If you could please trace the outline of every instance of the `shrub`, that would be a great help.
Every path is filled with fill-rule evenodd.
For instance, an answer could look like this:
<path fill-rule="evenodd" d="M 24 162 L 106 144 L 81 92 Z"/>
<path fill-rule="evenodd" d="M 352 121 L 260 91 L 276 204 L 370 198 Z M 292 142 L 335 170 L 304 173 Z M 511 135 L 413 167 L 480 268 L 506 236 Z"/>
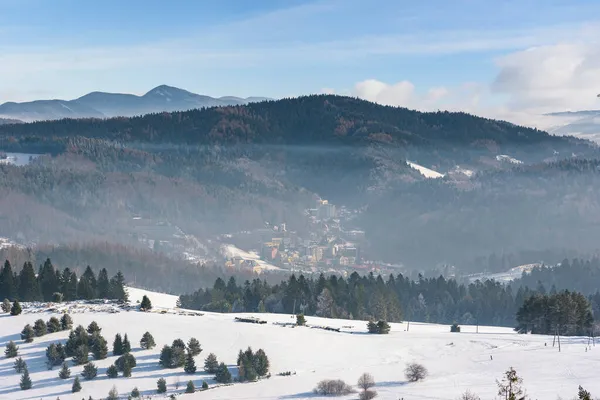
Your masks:
<path fill-rule="evenodd" d="M 39 319 L 35 321 L 33 328 L 36 337 L 40 337 L 45 335 L 47 332 L 47 328 L 46 323 L 41 319 Z"/>
<path fill-rule="evenodd" d="M 1 308 L 4 313 L 10 313 L 11 309 L 11 304 L 9 300 L 5 298 L 2 303 Z"/>
<path fill-rule="evenodd" d="M 35 335 L 35 333 L 31 325 L 27 324 L 23 329 L 21 333 L 21 339 L 25 341 L 25 343 L 29 343 L 33 342 Z"/>
<path fill-rule="evenodd" d="M 16 359 L 13 365 L 13 367 L 17 373 L 22 373 L 27 366 L 26 362 L 21 358 L 23 357 L 20 357 Z"/>
<path fill-rule="evenodd" d="M 161 394 L 166 392 L 167 390 L 166 381 L 164 378 L 160 378 L 157 382 L 157 393 Z"/>
<path fill-rule="evenodd" d="M 304 314 L 300 314 L 296 315 L 296 325 L 301 326 L 305 326 L 306 324 L 306 320 Z"/>
<path fill-rule="evenodd" d="M 108 378 L 117 378 L 118 376 L 118 372 L 119 372 L 116 366 L 113 364 L 114 365 L 109 366 L 106 371 L 106 376 L 107 374 Z"/>
<path fill-rule="evenodd" d="M 140 310 L 143 311 L 148 311 L 152 309 L 152 304 L 149 298 L 145 295 L 144 295 L 140 305 Z"/>
<path fill-rule="evenodd" d="M 61 331 L 61 324 L 59 319 L 55 317 L 51 317 L 46 324 L 47 332 L 49 333 L 53 333 Z"/>
<path fill-rule="evenodd" d="M 203 351 L 199 342 L 196 338 L 192 337 L 188 342 L 187 346 L 188 350 L 191 354 L 194 357 L 198 355 Z"/>
<path fill-rule="evenodd" d="M 425 379 L 428 373 L 427 369 L 423 365 L 416 363 L 408 363 L 405 369 L 405 373 L 406 379 L 410 382 L 414 382 L 419 381 Z"/>
<path fill-rule="evenodd" d="M 220 363 L 215 374 L 215 380 L 219 383 L 231 383 L 232 379 L 231 375 L 226 364 L 222 363 Z"/>
<path fill-rule="evenodd" d="M 461 330 L 460 326 L 456 323 L 454 323 L 451 327 L 450 331 L 453 333 L 460 333 L 461 331 Z"/>
<path fill-rule="evenodd" d="M 460 396 L 458 400 L 480 400 L 480 397 L 477 395 L 468 390 Z"/>
<path fill-rule="evenodd" d="M 364 390 L 366 391 L 362 391 L 359 395 L 359 400 L 370 400 L 376 397 L 377 396 L 377 392 L 373 390 Z"/>
<path fill-rule="evenodd" d="M 17 357 L 19 348 L 13 341 L 8 341 L 10 342 L 6 345 L 5 352 L 5 357 L 8 358 L 12 358 Z"/>
<path fill-rule="evenodd" d="M 212 374 L 212 373 L 216 373 L 217 369 L 218 369 L 219 365 L 216 355 L 214 353 L 210 353 L 205 360 L 204 367 L 204 371 L 205 371 Z"/>
<path fill-rule="evenodd" d="M 140 393 L 138 388 L 136 387 L 135 386 L 131 393 L 131 397 L 134 398 L 140 398 Z"/>
<path fill-rule="evenodd" d="M 115 356 L 119 356 L 123 354 L 124 353 L 123 348 L 123 341 L 121 335 L 117 333 L 113 342 L 113 355 Z"/>
<path fill-rule="evenodd" d="M 140 342 L 140 347 L 145 350 L 154 348 L 156 345 L 152 335 L 149 332 L 145 332 Z"/>
<path fill-rule="evenodd" d="M 202 386 L 202 390 L 207 390 L 209 387 L 206 381 L 203 381 Z"/>
<path fill-rule="evenodd" d="M 80 392 L 82 387 L 78 376 L 76 376 L 73 383 L 72 388 L 72 393 L 75 393 Z"/>
<path fill-rule="evenodd" d="M 10 313 L 11 315 L 15 316 L 21 314 L 22 310 L 20 303 L 16 300 L 15 300 L 11 308 Z"/>
<path fill-rule="evenodd" d="M 73 321 L 69 314 L 65 313 L 61 318 L 60 323 L 61 321 L 61 326 L 62 330 L 67 330 L 72 329 L 73 323 Z"/>
<path fill-rule="evenodd" d="M 186 393 L 190 394 L 195 392 L 195 386 L 193 381 L 191 380 L 189 381 L 188 381 L 185 392 Z"/>
<path fill-rule="evenodd" d="M 352 387 L 343 381 L 338 379 L 339 380 L 323 380 L 319 382 L 314 390 L 315 393 L 320 395 L 327 396 L 344 396 L 355 392 Z"/>
<path fill-rule="evenodd" d="M 88 362 L 90 363 L 85 364 L 84 368 L 81 374 L 82 377 L 87 380 L 91 380 L 95 378 L 97 375 L 97 367 L 92 362 Z"/>

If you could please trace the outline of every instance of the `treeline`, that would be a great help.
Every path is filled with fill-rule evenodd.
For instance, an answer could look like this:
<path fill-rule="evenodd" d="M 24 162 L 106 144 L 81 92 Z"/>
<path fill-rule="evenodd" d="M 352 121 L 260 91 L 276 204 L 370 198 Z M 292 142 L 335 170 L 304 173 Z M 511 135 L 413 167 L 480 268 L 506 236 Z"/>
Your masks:
<path fill-rule="evenodd" d="M 6 260 L 0 272 L 0 299 L 16 300 L 29 302 L 34 301 L 55 301 L 55 302 L 76 300 L 103 299 L 127 300 L 127 293 L 125 289 L 125 278 L 119 270 L 110 280 L 106 269 L 102 268 L 96 276 L 89 265 L 79 278 L 76 272 L 67 267 L 62 271 L 55 269 L 50 259 L 46 259 L 44 264 L 40 265 L 37 275 L 31 262 L 25 262 L 19 273 L 14 272 L 10 262 Z"/>

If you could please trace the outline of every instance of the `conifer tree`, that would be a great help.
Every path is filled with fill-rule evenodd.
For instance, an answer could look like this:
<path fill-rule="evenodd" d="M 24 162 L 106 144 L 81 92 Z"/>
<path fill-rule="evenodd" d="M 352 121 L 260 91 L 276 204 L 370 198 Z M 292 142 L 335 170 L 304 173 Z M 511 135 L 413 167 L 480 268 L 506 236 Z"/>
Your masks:
<path fill-rule="evenodd" d="M 59 372 L 59 378 L 64 380 L 69 378 L 71 374 L 71 372 L 68 366 L 67 362 L 63 362 L 62 366 Z"/>
<path fill-rule="evenodd" d="M 75 378 L 72 387 L 72 393 L 76 393 L 81 391 L 82 387 L 78 376 L 75 376 Z"/>
<path fill-rule="evenodd" d="M 145 350 L 154 348 L 156 345 L 152 335 L 148 332 L 145 332 L 141 340 L 140 341 L 140 347 Z"/>
<path fill-rule="evenodd" d="M 172 368 L 172 359 L 173 351 L 171 347 L 167 345 L 164 345 L 161 351 L 159 359 L 159 365 L 163 367 L 164 368 Z"/>
<path fill-rule="evenodd" d="M 521 386 L 522 384 L 522 380 L 517 374 L 515 370 L 512 367 L 504 373 L 503 381 L 496 381 L 498 386 L 498 395 L 507 400 L 519 400 L 524 399 L 524 392 Z"/>
<path fill-rule="evenodd" d="M 103 299 L 108 299 L 110 292 L 110 285 L 108 276 L 106 268 L 102 268 L 98 274 L 97 285 L 97 297 Z"/>
<path fill-rule="evenodd" d="M 22 311 L 21 306 L 18 300 L 15 300 L 12 306 L 10 313 L 13 316 L 20 315 Z"/>
<path fill-rule="evenodd" d="M 66 267 L 62 272 L 60 280 L 61 288 L 61 292 L 65 301 L 72 301 L 77 299 L 77 293 L 78 281 L 77 274 L 73 271 Z"/>
<path fill-rule="evenodd" d="M 61 329 L 64 330 L 68 330 L 72 329 L 73 323 L 72 319 L 69 314 L 64 313 L 60 320 L 61 324 Z"/>
<path fill-rule="evenodd" d="M 115 366 L 117 367 L 118 371 L 123 372 L 126 364 L 131 368 L 132 368 L 136 367 L 137 363 L 137 362 L 133 354 L 129 353 L 126 353 L 121 356 L 115 361 Z"/>
<path fill-rule="evenodd" d="M 113 386 L 109 392 L 108 395 L 107 400 L 118 400 L 118 392 L 116 388 L 117 387 L 113 385 Z"/>
<path fill-rule="evenodd" d="M 101 333 L 101 329 L 102 330 L 99 326 L 96 321 L 92 321 L 89 325 L 87 329 L 88 334 L 93 335 L 91 334 L 97 333 Z"/>
<path fill-rule="evenodd" d="M 92 351 L 95 360 L 101 360 L 106 358 L 108 354 L 108 350 L 107 343 L 106 339 L 98 333 L 94 333 L 92 336 L 93 340 Z"/>
<path fill-rule="evenodd" d="M 220 363 L 215 374 L 215 380 L 219 383 L 231 383 L 232 379 L 231 374 L 228 369 L 226 364 L 222 363 Z"/>
<path fill-rule="evenodd" d="M 33 266 L 30 262 L 26 262 L 23 267 L 19 274 L 19 298 L 23 301 L 36 301 L 40 300 L 40 292 L 35 272 Z"/>
<path fill-rule="evenodd" d="M 148 311 L 152 309 L 152 304 L 150 300 L 147 295 L 144 295 L 141 302 L 140 307 L 141 310 L 144 311 Z"/>
<path fill-rule="evenodd" d="M 196 338 L 192 337 L 188 342 L 187 346 L 188 350 L 191 354 L 194 357 L 198 355 L 203 351 L 199 342 Z"/>
<path fill-rule="evenodd" d="M 93 272 L 89 266 L 87 266 L 86 269 L 79 280 L 77 287 L 77 292 L 78 298 L 87 300 L 96 298 L 96 292 L 97 284 L 96 279 Z"/>
<path fill-rule="evenodd" d="M 47 331 L 49 333 L 53 333 L 61 331 L 62 329 L 59 319 L 53 316 L 48 321 L 46 325 Z"/>
<path fill-rule="evenodd" d="M 17 298 L 17 282 L 15 282 L 11 264 L 8 260 L 6 260 L 2 269 L 0 272 L 0 298 L 13 299 Z"/>
<path fill-rule="evenodd" d="M 204 370 L 208 373 L 216 373 L 217 369 L 218 369 L 219 365 L 216 355 L 213 353 L 211 353 L 206 357 L 204 365 Z"/>
<path fill-rule="evenodd" d="M 97 375 L 97 367 L 92 362 L 88 362 L 84 367 L 83 371 L 82 371 L 81 375 L 84 379 L 89 380 L 94 379 Z"/>
<path fill-rule="evenodd" d="M 28 390 L 32 388 L 32 382 L 27 367 L 25 367 L 22 374 L 20 382 L 20 386 L 21 390 Z"/>
<path fill-rule="evenodd" d="M 267 375 L 269 371 L 270 364 L 267 356 L 263 349 L 259 349 L 254 356 L 253 364 L 257 374 L 261 377 Z"/>
<path fill-rule="evenodd" d="M 123 338 L 123 342 L 122 346 L 123 354 L 125 353 L 129 353 L 131 350 L 131 345 L 128 339 L 128 337 L 126 333 Z"/>
<path fill-rule="evenodd" d="M 118 376 L 118 371 L 117 367 L 113 364 L 107 368 L 106 375 L 110 378 L 117 378 Z"/>
<path fill-rule="evenodd" d="M 298 314 L 296 317 L 296 325 L 301 326 L 305 326 L 306 324 L 306 320 L 304 314 Z"/>
<path fill-rule="evenodd" d="M 206 381 L 203 381 L 202 385 L 202 389 L 205 390 L 209 388 L 209 387 Z"/>
<path fill-rule="evenodd" d="M 48 258 L 40 269 L 40 273 L 38 275 L 38 279 L 41 293 L 43 301 L 51 301 L 54 293 L 59 292 L 61 288 L 60 287 L 60 283 L 55 270 L 49 258 Z"/>
<path fill-rule="evenodd" d="M 88 363 L 89 359 L 89 348 L 84 344 L 80 345 L 79 345 L 75 351 L 75 355 L 73 357 L 73 362 L 77 365 L 82 365 Z"/>
<path fill-rule="evenodd" d="M 25 343 L 29 343 L 33 342 L 35 335 L 35 333 L 33 329 L 30 324 L 27 324 L 23 329 L 21 333 L 21 339 L 25 341 Z"/>
<path fill-rule="evenodd" d="M 130 364 L 129 358 L 125 358 L 122 369 L 123 375 L 123 377 L 131 377 L 133 365 Z"/>
<path fill-rule="evenodd" d="M 195 393 L 195 386 L 193 381 L 191 380 L 189 381 L 188 381 L 185 392 L 186 393 L 188 394 Z"/>
<path fill-rule="evenodd" d="M 1 307 L 3 312 L 6 313 L 10 313 L 10 311 L 12 306 L 8 298 L 5 298 L 2 303 Z"/>
<path fill-rule="evenodd" d="M 136 387 L 135 386 L 131 393 L 131 397 L 134 398 L 140 398 L 140 393 L 138 388 Z"/>
<path fill-rule="evenodd" d="M 110 298 L 118 300 L 125 302 L 128 301 L 128 295 L 125 289 L 125 279 L 121 271 L 118 271 L 116 275 L 110 280 Z"/>
<path fill-rule="evenodd" d="M 189 374 L 194 374 L 196 371 L 196 367 L 195 362 L 193 356 L 189 351 L 186 355 L 186 357 L 184 367 L 184 371 Z"/>
<path fill-rule="evenodd" d="M 9 342 L 6 346 L 5 353 L 5 357 L 8 358 L 12 358 L 17 357 L 19 348 L 18 347 L 13 341 L 9 341 Z"/>
<path fill-rule="evenodd" d="M 166 381 L 164 378 L 160 378 L 157 382 L 157 393 L 161 394 L 167 392 Z"/>
<path fill-rule="evenodd" d="M 47 364 L 48 368 L 51 369 L 55 366 L 61 365 L 65 360 L 65 355 L 61 344 L 60 348 L 57 344 L 53 343 L 48 346 L 46 350 Z"/>
<path fill-rule="evenodd" d="M 41 319 L 39 319 L 35 321 L 33 328 L 36 337 L 40 337 L 45 335 L 47 332 L 47 328 L 46 323 Z"/>
<path fill-rule="evenodd" d="M 578 388 L 578 400 L 592 400 L 592 398 L 590 392 L 586 391 L 581 385 Z"/>
<path fill-rule="evenodd" d="M 21 358 L 23 357 L 18 357 L 15 361 L 13 365 L 13 367 L 17 373 L 22 373 L 27 366 L 26 362 Z"/>
<path fill-rule="evenodd" d="M 115 356 L 119 356 L 123 354 L 124 353 L 123 348 L 123 341 L 121 335 L 117 333 L 114 340 L 113 345 L 113 355 Z"/>

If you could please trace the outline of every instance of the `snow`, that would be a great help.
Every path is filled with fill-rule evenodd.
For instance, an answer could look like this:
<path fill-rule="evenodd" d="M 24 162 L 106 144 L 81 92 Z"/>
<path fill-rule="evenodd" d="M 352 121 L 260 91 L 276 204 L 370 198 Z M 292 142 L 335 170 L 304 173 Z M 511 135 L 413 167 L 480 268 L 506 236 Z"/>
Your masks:
<path fill-rule="evenodd" d="M 245 261 L 251 261 L 256 268 L 256 272 L 260 272 L 262 270 L 279 271 L 282 269 L 259 258 L 261 257 L 255 252 L 248 252 L 238 248 L 237 246 L 227 244 L 221 247 L 221 252 L 228 258 L 239 257 Z"/>
<path fill-rule="evenodd" d="M 517 164 L 523 164 L 523 162 L 508 155 L 497 155 L 496 158 L 497 161 L 508 162 L 508 163 Z"/>
<path fill-rule="evenodd" d="M 145 397 L 166 398 L 155 394 L 156 380 L 164 376 L 168 385 L 167 395 L 184 392 L 186 381 L 192 379 L 199 388 L 204 380 L 214 389 L 178 397 L 186 399 L 326 399 L 311 393 L 317 382 L 323 379 L 342 379 L 353 385 L 364 371 L 374 375 L 379 399 L 455 399 L 468 388 L 486 400 L 496 398 L 496 380 L 512 365 L 524 381 L 524 386 L 532 399 L 573 398 L 580 384 L 593 394 L 600 393 L 600 384 L 594 368 L 600 361 L 600 347 L 585 351 L 588 338 L 561 338 L 562 353 L 552 346 L 552 337 L 540 335 L 518 335 L 511 328 L 485 327 L 462 326 L 462 333 L 450 333 L 448 325 L 411 323 L 408 333 L 406 323 L 392 324 L 390 335 L 367 335 L 365 321 L 347 320 L 333 320 L 307 316 L 308 327 L 291 327 L 274 324 L 294 323 L 294 316 L 275 314 L 228 314 L 206 313 L 194 316 L 171 313 L 145 313 L 133 310 L 115 313 L 91 312 L 72 315 L 75 325 L 87 325 L 94 320 L 99 324 L 110 345 L 116 333 L 128 333 L 138 365 L 130 378 L 107 379 L 105 372 L 116 356 L 95 362 L 99 369 L 97 378 L 91 381 L 82 380 L 83 391 L 74 395 L 70 391 L 74 375 L 81 372 L 82 366 L 71 366 L 72 378 L 62 382 L 58 377 L 58 367 L 49 372 L 45 366 L 45 349 L 50 343 L 67 339 L 68 332 L 59 332 L 36 338 L 33 343 L 25 344 L 18 338 L 22 327 L 40 317 L 46 320 L 56 313 L 24 314 L 18 316 L 0 315 L 0 346 L 4 347 L 9 340 L 17 341 L 21 355 L 28 364 L 33 384 L 32 390 L 22 391 L 18 387 L 20 376 L 12 370 L 13 359 L 0 358 L 0 399 L 46 399 L 77 400 L 91 396 L 96 399 L 105 397 L 114 384 L 124 399 L 136 385 Z M 238 351 L 249 346 L 256 350 L 263 347 L 269 357 L 273 377 L 256 382 L 217 387 L 211 376 L 201 371 L 204 358 L 212 352 L 229 365 L 234 377 L 236 372 L 234 365 Z M 198 338 L 204 351 L 195 359 L 200 371 L 193 375 L 186 375 L 181 368 L 173 370 L 160 369 L 157 362 L 160 348 L 178 338 L 186 341 L 192 336 Z M 403 373 L 406 362 L 421 362 L 429 371 L 428 379 L 417 383 L 406 383 Z M 166 305 L 173 300 L 171 296 L 129 288 L 132 299 L 147 293 L 153 303 Z M 154 350 L 140 350 L 138 341 L 146 330 L 151 332 L 157 344 Z M 257 317 L 268 322 L 264 325 L 235 322 L 236 316 Z M 327 326 L 341 328 L 340 332 L 313 329 L 309 326 Z M 288 371 L 297 374 L 282 378 L 276 374 Z M 345 400 L 356 399 L 354 395 L 340 398 Z"/>
<path fill-rule="evenodd" d="M 129 300 L 131 304 L 135 304 L 140 303 L 144 295 L 147 295 L 151 300 L 153 307 L 157 308 L 161 308 L 172 309 L 176 307 L 176 303 L 179 296 L 169 294 L 157 293 L 142 289 L 130 287 L 126 287 L 129 296 Z"/>
<path fill-rule="evenodd" d="M 510 269 L 504 272 L 492 274 L 476 274 L 468 277 L 471 282 L 478 280 L 482 281 L 487 280 L 495 280 L 499 282 L 507 283 L 516 279 L 521 278 L 523 272 L 530 273 L 533 269 L 542 265 L 543 264 L 537 263 L 532 263 L 518 266 Z"/>
<path fill-rule="evenodd" d="M 421 173 L 421 174 L 427 178 L 439 178 L 444 177 L 444 174 L 442 174 L 438 172 L 433 170 L 411 162 L 407 160 L 407 164 L 414 169 L 415 169 Z"/>

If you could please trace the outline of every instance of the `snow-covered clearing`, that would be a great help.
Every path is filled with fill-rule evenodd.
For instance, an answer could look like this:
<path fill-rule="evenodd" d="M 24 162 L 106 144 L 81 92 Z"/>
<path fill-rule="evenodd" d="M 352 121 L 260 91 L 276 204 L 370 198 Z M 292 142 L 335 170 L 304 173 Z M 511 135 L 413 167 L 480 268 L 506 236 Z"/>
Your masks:
<path fill-rule="evenodd" d="M 273 324 L 295 322 L 293 316 L 273 314 L 226 314 L 206 313 L 197 316 L 140 312 L 132 310 L 115 313 L 93 312 L 72 315 L 75 325 L 86 325 L 95 320 L 111 346 L 115 333 L 128 333 L 137 362 L 131 378 L 108 379 L 105 373 L 116 357 L 95 362 L 99 369 L 97 378 L 90 381 L 82 380 L 83 391 L 74 395 L 70 391 L 74 376 L 82 371 L 82 366 L 71 366 L 72 377 L 65 381 L 58 379 L 58 367 L 49 372 L 45 366 L 45 349 L 52 342 L 67 340 L 68 332 L 59 332 L 36 338 L 33 343 L 27 344 L 20 340 L 19 333 L 25 324 L 32 324 L 38 317 L 46 320 L 55 314 L 23 314 L 19 316 L 0 315 L 0 346 L 4 347 L 10 339 L 18 342 L 20 355 L 27 361 L 34 387 L 24 392 L 18 388 L 20 376 L 12 368 L 14 359 L 0 358 L 0 399 L 59 399 L 105 398 L 114 384 L 124 399 L 136 385 L 144 396 L 155 396 L 156 380 L 163 376 L 168 382 L 168 394 L 184 392 L 186 381 L 192 379 L 199 388 L 204 380 L 214 387 L 213 377 L 201 372 L 204 358 L 212 352 L 229 365 L 235 377 L 237 350 L 251 346 L 255 350 L 262 347 L 270 358 L 272 378 L 256 382 L 217 387 L 208 391 L 180 395 L 179 399 L 322 399 L 311 391 L 321 379 L 343 379 L 354 386 L 361 372 L 373 373 L 380 399 L 455 399 L 468 388 L 486 400 L 496 398 L 496 380 L 511 366 L 516 369 L 532 399 L 573 398 L 580 384 L 595 394 L 600 394 L 600 383 L 594 368 L 600 361 L 600 345 L 586 352 L 587 338 L 561 338 L 562 352 L 552 347 L 552 337 L 516 334 L 510 328 L 480 327 L 477 334 L 474 326 L 462 326 L 462 333 L 450 333 L 448 325 L 411 323 L 408 333 L 406 323 L 393 324 L 390 335 L 366 335 L 366 322 L 350 320 L 331 320 L 308 316 L 307 324 L 342 328 L 340 333 L 309 327 L 289 327 Z M 161 369 L 158 365 L 159 348 L 179 337 L 186 341 L 193 336 L 198 338 L 204 351 L 196 358 L 197 374 L 187 376 L 182 369 Z M 424 382 L 407 383 L 403 372 L 406 362 L 420 362 L 429 369 L 429 376 Z M 151 331 L 158 347 L 151 350 L 140 350 L 139 340 L 145 331 Z M 234 321 L 235 316 L 255 316 L 269 323 L 261 325 Z M 149 293 L 151 301 L 165 305 L 170 298 L 164 295 Z M 288 377 L 277 376 L 277 372 L 296 372 Z M 130 289 L 131 298 L 138 297 L 136 290 Z M 356 399 L 356 394 L 341 399 Z"/>
<path fill-rule="evenodd" d="M 276 271 L 282 269 L 265 261 L 260 259 L 260 257 L 257 253 L 253 252 L 248 252 L 241 249 L 233 245 L 228 245 L 221 246 L 221 251 L 225 257 L 230 258 L 238 257 L 245 261 L 251 261 L 254 266 L 258 267 L 257 271 L 263 270 Z"/>
<path fill-rule="evenodd" d="M 414 169 L 415 169 L 421 173 L 421 174 L 427 178 L 439 178 L 444 177 L 444 174 L 442 174 L 438 172 L 420 165 L 407 161 L 407 164 Z"/>
<path fill-rule="evenodd" d="M 497 155 L 496 158 L 497 161 L 505 162 L 513 164 L 523 164 L 523 162 L 508 155 Z"/>

